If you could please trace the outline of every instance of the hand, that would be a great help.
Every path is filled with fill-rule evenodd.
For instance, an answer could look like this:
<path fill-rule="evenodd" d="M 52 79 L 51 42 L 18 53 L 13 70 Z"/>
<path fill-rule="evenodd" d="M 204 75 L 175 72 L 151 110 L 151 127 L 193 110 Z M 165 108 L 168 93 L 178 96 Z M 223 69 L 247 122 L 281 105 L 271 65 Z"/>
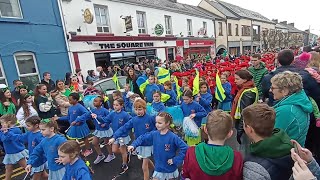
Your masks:
<path fill-rule="evenodd" d="M 112 145 L 115 141 L 115 138 L 110 138 L 112 139 L 109 139 L 108 145 Z"/>
<path fill-rule="evenodd" d="M 107 125 L 104 123 L 104 124 L 99 125 L 103 128 Z"/>
<path fill-rule="evenodd" d="M 198 103 L 200 101 L 200 97 L 196 97 L 195 99 Z"/>
<path fill-rule="evenodd" d="M 3 105 L 6 106 L 10 106 L 10 102 L 3 102 Z"/>
<path fill-rule="evenodd" d="M 58 158 L 55 158 L 55 163 L 60 164 L 63 162 Z"/>
<path fill-rule="evenodd" d="M 51 118 L 52 121 L 56 121 L 60 118 L 59 117 L 55 115 L 55 116 Z"/>
<path fill-rule="evenodd" d="M 28 174 L 29 172 L 30 174 L 32 167 L 31 165 L 27 165 L 25 168 L 25 170 Z"/>
<path fill-rule="evenodd" d="M 237 141 L 240 145 L 242 142 L 241 141 L 241 137 L 243 133 L 237 133 Z"/>
<path fill-rule="evenodd" d="M 132 152 L 134 150 L 134 146 L 128 146 L 127 148 L 128 152 Z"/>
<path fill-rule="evenodd" d="M 69 125 L 73 126 L 76 125 L 76 121 L 74 121 Z"/>
<path fill-rule="evenodd" d="M 92 113 L 91 116 L 94 120 L 95 119 L 97 118 L 97 114 Z"/>
<path fill-rule="evenodd" d="M 8 131 L 8 128 L 1 128 L 1 130 L 5 135 Z"/>
<path fill-rule="evenodd" d="M 295 180 L 300 180 L 311 179 L 315 178 L 314 176 L 306 165 L 303 161 L 299 156 L 297 156 L 297 160 L 294 164 L 294 167 L 292 168 L 293 172 L 293 176 Z"/>
<path fill-rule="evenodd" d="M 194 119 L 196 115 L 194 113 L 189 116 L 190 119 Z"/>
<path fill-rule="evenodd" d="M 173 160 L 171 159 L 170 159 L 166 162 L 170 165 L 172 165 L 173 164 Z"/>
<path fill-rule="evenodd" d="M 311 152 L 307 149 L 306 148 L 302 148 L 300 144 L 296 141 L 295 140 L 291 140 L 292 143 L 297 145 L 298 153 L 296 153 L 294 149 L 291 149 L 291 156 L 293 160 L 293 161 L 297 161 L 297 157 L 301 158 L 303 160 L 307 163 L 309 163 L 313 160 L 313 156 Z"/>

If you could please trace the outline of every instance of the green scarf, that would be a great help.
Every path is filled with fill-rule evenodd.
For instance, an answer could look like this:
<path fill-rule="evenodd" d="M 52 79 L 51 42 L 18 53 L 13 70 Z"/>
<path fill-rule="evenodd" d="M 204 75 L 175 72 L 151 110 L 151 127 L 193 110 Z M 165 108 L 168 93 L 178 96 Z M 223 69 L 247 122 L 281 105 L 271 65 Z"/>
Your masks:
<path fill-rule="evenodd" d="M 0 115 L 13 114 L 17 113 L 16 112 L 16 109 L 14 104 L 11 102 L 10 101 L 10 105 L 7 107 L 5 107 L 1 102 L 0 105 Z"/>

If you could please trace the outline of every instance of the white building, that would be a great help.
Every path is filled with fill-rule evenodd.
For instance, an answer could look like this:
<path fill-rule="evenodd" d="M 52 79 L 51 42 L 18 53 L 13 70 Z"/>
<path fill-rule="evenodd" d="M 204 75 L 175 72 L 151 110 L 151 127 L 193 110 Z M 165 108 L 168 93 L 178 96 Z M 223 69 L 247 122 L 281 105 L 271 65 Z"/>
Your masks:
<path fill-rule="evenodd" d="M 157 57 L 162 60 L 170 59 L 173 60 L 177 55 L 186 56 L 199 53 L 215 55 L 214 33 L 214 20 L 220 18 L 198 7 L 178 3 L 173 0 L 159 0 L 155 1 L 147 0 L 76 0 L 62 0 L 61 7 L 62 13 L 64 20 L 65 30 L 69 35 L 68 45 L 70 53 L 72 53 L 74 68 L 80 68 L 85 72 L 98 66 L 108 66 L 114 64 L 127 64 L 135 62 L 145 58 L 153 59 Z"/>

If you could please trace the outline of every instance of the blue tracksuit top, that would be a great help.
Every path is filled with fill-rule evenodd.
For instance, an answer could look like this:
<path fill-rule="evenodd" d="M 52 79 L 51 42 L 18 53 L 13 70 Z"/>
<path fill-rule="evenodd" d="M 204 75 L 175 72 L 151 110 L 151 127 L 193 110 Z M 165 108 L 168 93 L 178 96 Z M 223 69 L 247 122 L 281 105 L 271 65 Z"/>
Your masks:
<path fill-rule="evenodd" d="M 153 93 L 156 91 L 160 91 L 160 88 L 155 84 L 148 84 L 146 87 L 145 91 L 144 92 L 145 98 L 146 96 L 146 101 L 147 103 L 151 103 L 153 100 Z"/>
<path fill-rule="evenodd" d="M 92 178 L 90 174 L 90 172 L 87 166 L 84 161 L 80 158 L 73 164 L 68 164 L 65 166 L 66 170 L 65 174 L 64 175 L 62 180 L 91 180 Z"/>
<path fill-rule="evenodd" d="M 175 106 L 177 103 L 177 97 L 176 93 L 172 90 L 165 90 L 165 94 L 166 94 L 170 95 L 170 99 L 166 102 L 166 106 L 170 106 L 168 107 L 172 106 Z"/>
<path fill-rule="evenodd" d="M 152 102 L 152 104 L 151 105 L 154 110 L 158 112 L 162 112 L 165 111 L 165 105 L 161 102 L 155 103 L 157 102 Z"/>
<path fill-rule="evenodd" d="M 201 122 L 203 117 L 206 117 L 207 114 L 204 108 L 198 103 L 194 101 L 189 104 L 185 104 L 184 101 L 181 105 L 181 108 L 183 112 L 184 116 L 184 117 L 188 117 L 191 114 L 195 113 L 196 116 L 195 116 L 194 120 L 198 127 L 201 127 Z"/>
<path fill-rule="evenodd" d="M 162 93 L 166 92 L 165 91 L 164 86 L 160 84 L 157 84 L 157 85 Z"/>
<path fill-rule="evenodd" d="M 105 131 L 105 130 L 108 130 L 110 127 L 109 124 L 105 123 L 103 121 L 99 121 L 97 117 L 97 120 L 93 119 L 94 125 L 95 125 L 95 129 L 99 131 Z M 99 108 L 92 109 L 92 113 L 96 114 L 97 116 L 102 118 L 102 117 L 107 117 L 109 113 L 109 111 L 105 108 L 104 107 L 99 107 Z M 89 113 L 89 118 L 88 119 L 92 119 L 92 117 L 91 117 L 91 113 Z M 105 127 L 101 127 L 102 124 L 105 124 Z M 98 124 L 97 120 L 101 123 L 100 125 Z"/>
<path fill-rule="evenodd" d="M 5 135 L 8 133 L 16 134 L 21 135 L 22 133 L 20 129 L 21 128 L 15 127 L 11 128 L 10 128 L 6 134 L 4 134 L 1 130 L 0 132 L 1 140 L 3 143 L 4 149 L 6 154 L 13 154 L 18 153 L 24 150 L 25 148 L 24 144 L 23 143 L 19 141 L 14 141 L 11 137 L 13 136 Z"/>
<path fill-rule="evenodd" d="M 199 104 L 205 109 L 207 114 L 212 111 L 212 109 L 211 105 L 213 97 L 210 93 L 206 92 L 205 94 L 200 94 Z"/>
<path fill-rule="evenodd" d="M 137 138 L 132 144 L 135 148 L 142 145 L 143 143 L 147 142 L 151 142 L 153 145 L 153 156 L 155 163 L 155 171 L 163 173 L 171 173 L 175 171 L 179 165 L 181 165 L 185 157 L 188 147 L 186 143 L 182 140 L 175 134 L 169 130 L 166 134 L 162 135 L 159 131 L 153 131 Z M 170 159 L 174 160 L 173 161 L 173 165 L 170 165 L 166 162 Z M 179 149 L 179 153 L 177 155 L 177 153 Z"/>
<path fill-rule="evenodd" d="M 225 91 L 226 99 L 222 102 L 228 102 L 232 101 L 233 98 L 231 94 L 231 88 L 232 88 L 230 83 L 229 82 L 225 82 L 227 83 L 222 84 L 222 86 Z"/>
<path fill-rule="evenodd" d="M 114 134 L 113 137 L 116 139 L 123 136 L 120 135 L 123 134 L 127 134 L 132 130 L 130 129 L 134 128 L 134 134 L 136 138 L 148 132 L 150 132 L 156 129 L 155 126 L 155 116 L 151 116 L 147 114 L 143 115 L 145 116 L 136 116 L 134 117 L 123 126 L 118 129 Z M 141 146 L 150 146 L 153 144 L 149 142 L 144 142 Z"/>
<path fill-rule="evenodd" d="M 66 138 L 65 137 L 61 135 L 55 134 L 53 137 L 49 138 L 44 138 L 40 143 L 40 144 L 35 147 L 32 153 L 32 154 L 29 155 L 29 159 L 27 164 L 29 164 L 35 167 L 36 167 L 35 164 L 38 164 L 41 159 L 41 158 L 43 155 L 44 154 L 47 159 L 48 163 L 48 169 L 52 171 L 56 171 L 64 167 L 64 165 L 55 163 L 56 158 L 58 158 L 58 148 L 62 143 L 66 142 Z"/>
<path fill-rule="evenodd" d="M 115 132 L 121 127 L 128 122 L 131 118 L 131 117 L 128 113 L 123 110 L 122 110 L 119 112 L 113 111 L 109 113 L 110 114 L 106 117 L 98 117 L 97 119 L 106 123 L 109 124 L 111 123 L 111 127 L 113 131 L 114 132 Z M 124 137 L 128 136 L 129 132 L 125 132 L 127 133 L 121 134 L 120 133 L 119 137 Z"/>
<path fill-rule="evenodd" d="M 124 108 L 126 112 L 132 113 L 133 102 L 131 101 L 129 97 L 127 97 L 127 92 L 124 92 L 123 95 L 124 104 Z"/>
<path fill-rule="evenodd" d="M 69 107 L 68 110 L 68 115 L 66 116 L 61 117 L 57 120 L 66 121 L 67 121 L 71 124 L 73 121 L 80 122 L 81 124 L 86 122 L 87 119 L 85 118 L 88 116 L 84 115 L 88 113 L 88 111 L 85 107 L 78 103 L 74 105 Z M 82 116 L 83 115 L 85 116 Z"/>

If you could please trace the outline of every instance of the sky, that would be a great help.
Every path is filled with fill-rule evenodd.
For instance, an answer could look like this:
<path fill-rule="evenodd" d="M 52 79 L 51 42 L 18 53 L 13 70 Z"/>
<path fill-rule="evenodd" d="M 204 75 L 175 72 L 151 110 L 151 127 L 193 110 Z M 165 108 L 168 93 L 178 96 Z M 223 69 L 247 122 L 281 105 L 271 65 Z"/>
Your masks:
<path fill-rule="evenodd" d="M 310 28 L 312 33 L 320 35 L 320 14 L 319 16 L 320 8 L 320 0 L 271 0 L 222 0 L 224 1 L 241 7 L 247 9 L 257 12 L 270 19 L 270 20 L 274 19 L 278 19 L 280 21 L 288 21 L 288 23 L 295 22 L 295 27 L 301 30 L 305 30 Z M 178 0 L 178 2 L 188 4 L 194 5 L 198 5 L 202 0 Z"/>

